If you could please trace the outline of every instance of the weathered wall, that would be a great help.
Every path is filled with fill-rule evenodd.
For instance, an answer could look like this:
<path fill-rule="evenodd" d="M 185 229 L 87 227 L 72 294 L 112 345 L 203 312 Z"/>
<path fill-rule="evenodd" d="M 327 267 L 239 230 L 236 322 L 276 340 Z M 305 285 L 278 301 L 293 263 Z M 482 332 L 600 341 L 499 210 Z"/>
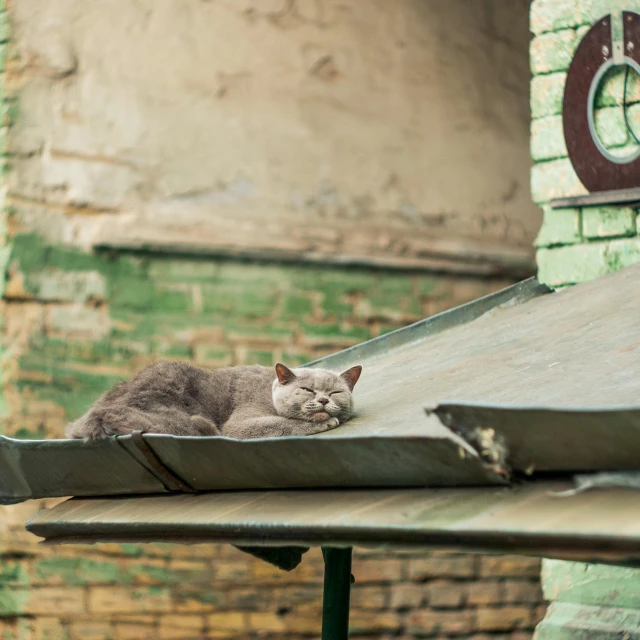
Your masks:
<path fill-rule="evenodd" d="M 551 209 L 549 203 L 552 198 L 582 194 L 586 192 L 576 175 L 567 156 L 562 124 L 562 102 L 567 71 L 574 52 L 583 36 L 594 22 L 610 11 L 623 8 L 640 12 L 640 2 L 633 0 L 623 2 L 616 0 L 534 0 L 531 6 L 531 29 L 535 36 L 531 43 L 531 68 L 534 75 L 531 87 L 531 149 L 534 165 L 531 178 L 533 199 L 544 210 L 544 220 L 536 241 L 537 248 L 538 276 L 542 281 L 555 287 L 573 284 L 604 275 L 609 272 L 640 261 L 640 227 L 636 208 L 590 207 L 582 209 Z M 622 153 L 635 146 L 623 120 L 622 103 L 624 72 L 619 70 L 607 76 L 597 97 L 596 126 L 602 143 L 614 152 Z M 640 137 L 640 78 L 632 72 L 627 89 L 629 123 Z"/>
<path fill-rule="evenodd" d="M 589 280 L 640 261 L 640 219 L 636 208 L 598 207 L 553 210 L 547 205 L 552 198 L 586 193 L 568 160 L 562 126 L 562 101 L 567 71 L 575 49 L 591 24 L 609 12 L 623 9 L 640 11 L 640 0 L 533 0 L 531 8 L 531 29 L 535 35 L 531 45 L 531 66 L 534 74 L 531 90 L 532 129 L 531 150 L 535 165 L 532 172 L 533 199 L 543 207 L 544 221 L 536 242 L 539 279 L 557 288 Z M 544 560 L 542 575 L 544 597 L 552 602 L 544 619 L 536 629 L 536 640 L 558 640 L 568 638 L 616 638 L 637 636 L 640 584 L 640 576 L 636 570 L 589 564 Z M 628 152 L 632 140 L 624 123 L 621 106 L 624 73 L 617 71 L 607 77 L 597 98 L 596 124 L 601 142 L 613 152 Z M 640 80 L 632 73 L 628 88 L 629 120 L 637 136 L 640 131 Z"/>
<path fill-rule="evenodd" d="M 11 186 L 15 196 L 50 237 L 87 246 L 97 242 L 181 242 L 234 251 L 268 249 L 296 255 L 367 257 L 384 263 L 437 264 L 442 260 L 475 262 L 478 256 L 500 255 L 506 263 L 525 263 L 540 219 L 529 193 L 528 119 L 527 0 L 412 0 L 347 3 L 336 0 L 185 1 L 159 0 L 95 2 L 15 0 L 12 15 L 16 44 L 10 81 L 20 89 L 20 117 L 11 135 L 15 166 Z"/>
<path fill-rule="evenodd" d="M 545 560 L 543 564 L 542 580 L 545 597 L 552 602 L 545 618 L 538 626 L 535 634 L 536 640 L 557 640 L 574 637 L 610 639 L 635 636 L 639 631 L 640 591 L 640 570 L 592 564 Z"/>
<path fill-rule="evenodd" d="M 3 118 L 10 120 L 9 229 L 11 255 L 2 305 L 5 410 L 1 430 L 17 437 L 54 437 L 114 381 L 161 357 L 186 359 L 205 366 L 283 360 L 295 364 L 344 347 L 501 288 L 512 279 L 445 275 L 442 268 L 481 272 L 477 258 L 495 252 L 520 265 L 536 229 L 536 212 L 527 195 L 526 2 L 510 0 L 420 1 L 348 3 L 293 0 L 273 2 L 70 1 L 14 0 Z M 42 549 L 22 526 L 39 503 L 0 509 L 0 637 L 68 639 L 318 637 L 322 566 L 318 553 L 312 553 L 295 572 L 285 575 L 226 546 L 105 545 Z M 356 553 L 352 628 L 360 637 L 486 637 L 525 640 L 541 615 L 537 560 L 434 554 Z M 216 246 L 219 253 L 279 251 L 302 258 L 296 265 L 193 257 L 168 248 L 162 253 L 90 250 L 107 233 L 140 240 Z M 438 266 L 438 273 L 313 266 L 304 257 L 357 256 L 393 265 Z"/>

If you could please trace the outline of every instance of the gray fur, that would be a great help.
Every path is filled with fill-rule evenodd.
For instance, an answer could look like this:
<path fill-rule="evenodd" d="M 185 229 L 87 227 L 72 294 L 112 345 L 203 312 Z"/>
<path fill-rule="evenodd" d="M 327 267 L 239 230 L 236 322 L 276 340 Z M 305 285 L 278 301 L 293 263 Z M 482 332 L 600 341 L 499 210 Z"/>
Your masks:
<path fill-rule="evenodd" d="M 220 435 L 240 439 L 295 435 L 310 435 L 332 429 L 349 419 L 353 412 L 352 390 L 360 375 L 361 367 L 354 367 L 340 375 L 323 369 L 290 369 L 278 363 L 275 369 L 261 366 L 241 366 L 210 370 L 202 369 L 183 362 L 158 362 L 145 368 L 129 381 L 121 382 L 99 399 L 85 415 L 68 425 L 66 437 L 96 439 L 117 435 L 126 435 L 136 430 L 185 436 L 203 436 Z"/>

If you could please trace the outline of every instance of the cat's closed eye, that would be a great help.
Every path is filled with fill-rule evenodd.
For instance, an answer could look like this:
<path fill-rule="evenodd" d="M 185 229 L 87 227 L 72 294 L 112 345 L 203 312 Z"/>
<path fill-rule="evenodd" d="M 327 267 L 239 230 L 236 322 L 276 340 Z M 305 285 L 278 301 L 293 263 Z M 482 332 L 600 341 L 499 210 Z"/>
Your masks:
<path fill-rule="evenodd" d="M 331 396 L 338 394 L 340 394 L 344 392 L 341 390 L 336 390 L 338 391 L 334 391 L 329 394 Z"/>
<path fill-rule="evenodd" d="M 315 393 L 314 391 L 308 388 L 302 387 L 300 387 L 300 389 L 306 392 L 311 393 Z"/>

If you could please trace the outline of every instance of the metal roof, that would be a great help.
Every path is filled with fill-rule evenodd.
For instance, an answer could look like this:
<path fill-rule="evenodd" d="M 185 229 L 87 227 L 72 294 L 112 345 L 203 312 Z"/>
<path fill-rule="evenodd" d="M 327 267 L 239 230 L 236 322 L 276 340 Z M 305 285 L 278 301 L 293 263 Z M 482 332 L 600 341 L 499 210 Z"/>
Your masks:
<path fill-rule="evenodd" d="M 126 436 L 91 442 L 68 440 L 29 441 L 0 437 L 0 503 L 19 502 L 30 498 L 99 495 L 158 493 L 171 489 L 215 490 L 277 488 L 385 486 L 451 486 L 504 483 L 469 449 L 461 449 L 461 441 L 454 438 L 434 420 L 427 420 L 423 411 L 424 389 L 419 384 L 400 391 L 396 385 L 405 374 L 401 366 L 389 381 L 384 369 L 384 358 L 403 348 L 408 361 L 415 359 L 411 352 L 427 338 L 480 317 L 485 313 L 548 293 L 548 289 L 531 279 L 512 287 L 345 351 L 340 357 L 334 356 L 310 365 L 341 366 L 340 360 L 364 363 L 365 368 L 355 394 L 361 415 L 343 426 L 319 437 L 289 437 L 239 441 L 217 437 L 180 437 L 152 434 L 137 438 Z M 379 390 L 393 387 L 395 395 L 383 410 L 372 404 L 385 397 Z M 423 366 L 428 370 L 429 361 L 423 361 Z"/>
<path fill-rule="evenodd" d="M 243 491 L 190 495 L 73 499 L 33 518 L 28 529 L 55 541 L 134 539 L 224 540 L 247 545 L 305 544 L 444 545 L 634 563 L 640 559 L 640 526 L 627 518 L 640 504 L 637 474 L 592 477 L 593 472 L 640 472 L 640 265 L 555 294 L 531 281 L 311 364 L 338 370 L 360 362 L 365 367 L 355 394 L 360 413 L 354 420 L 331 432 L 307 438 L 280 438 L 238 442 L 221 438 L 182 438 L 145 434 L 141 448 L 131 436 L 100 443 L 61 441 L 30 443 L 4 441 L 3 458 L 10 461 L 12 473 L 2 470 L 4 500 L 36 495 L 164 492 L 175 480 L 197 491 L 239 489 Z M 548 494 L 569 489 L 574 473 L 588 474 L 581 486 L 612 486 L 560 499 Z"/>
<path fill-rule="evenodd" d="M 186 495 L 83 499 L 72 499 L 36 516 L 27 526 L 30 531 L 54 543 L 115 541 L 142 542 L 156 540 L 199 543 L 212 541 L 260 545 L 343 546 L 364 546 L 394 548 L 455 546 L 463 550 L 521 553 L 576 560 L 640 564 L 640 520 L 629 515 L 640 511 L 640 492 L 628 489 L 614 489 L 561 498 L 553 495 L 572 486 L 566 482 L 536 482 L 512 488 L 323 490 L 252 492 L 226 492 Z"/>

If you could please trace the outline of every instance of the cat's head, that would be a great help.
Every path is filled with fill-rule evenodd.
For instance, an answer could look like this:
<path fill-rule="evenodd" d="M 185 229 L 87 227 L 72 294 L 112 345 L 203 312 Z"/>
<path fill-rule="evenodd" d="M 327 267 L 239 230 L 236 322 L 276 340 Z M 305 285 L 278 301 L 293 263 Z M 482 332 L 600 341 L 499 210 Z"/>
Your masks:
<path fill-rule="evenodd" d="M 301 368 L 292 370 L 279 363 L 275 366 L 276 376 L 273 385 L 273 402 L 278 415 L 289 418 L 322 422 L 331 417 L 336 417 L 342 422 L 351 417 L 353 410 L 353 389 L 360 376 L 362 370 L 362 366 L 355 366 L 340 374 L 326 370 Z"/>

